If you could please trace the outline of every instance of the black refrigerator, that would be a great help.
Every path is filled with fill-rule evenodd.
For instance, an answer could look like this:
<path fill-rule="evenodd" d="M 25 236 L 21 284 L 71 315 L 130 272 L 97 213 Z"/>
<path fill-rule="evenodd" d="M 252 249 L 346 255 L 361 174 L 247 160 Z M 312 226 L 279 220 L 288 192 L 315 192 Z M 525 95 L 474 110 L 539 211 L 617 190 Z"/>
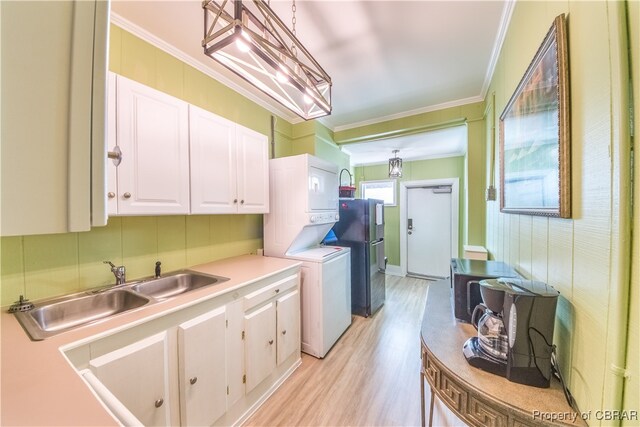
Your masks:
<path fill-rule="evenodd" d="M 335 245 L 351 248 L 351 281 L 352 313 L 358 315 L 366 317 L 371 316 L 385 303 L 385 275 L 386 261 L 384 249 L 384 201 L 374 199 L 340 199 L 339 221 L 334 225 L 333 229 L 338 240 Z"/>

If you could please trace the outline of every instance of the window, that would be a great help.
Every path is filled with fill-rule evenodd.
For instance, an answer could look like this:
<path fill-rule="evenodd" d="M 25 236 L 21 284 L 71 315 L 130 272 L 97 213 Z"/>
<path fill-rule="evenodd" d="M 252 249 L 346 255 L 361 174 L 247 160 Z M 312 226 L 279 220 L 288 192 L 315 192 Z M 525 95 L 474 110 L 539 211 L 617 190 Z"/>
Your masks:
<path fill-rule="evenodd" d="M 364 199 L 379 199 L 384 201 L 385 206 L 396 206 L 396 185 L 395 180 L 382 180 L 380 181 L 369 181 L 361 182 L 361 197 Z"/>

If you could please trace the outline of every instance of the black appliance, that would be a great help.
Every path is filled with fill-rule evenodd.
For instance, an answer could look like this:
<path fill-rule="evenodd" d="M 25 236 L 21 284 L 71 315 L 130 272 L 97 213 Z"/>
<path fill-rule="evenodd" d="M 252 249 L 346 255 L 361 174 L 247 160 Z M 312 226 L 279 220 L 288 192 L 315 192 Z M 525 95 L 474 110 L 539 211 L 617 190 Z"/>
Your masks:
<path fill-rule="evenodd" d="M 472 317 L 474 325 L 478 330 L 478 336 L 468 339 L 463 346 L 463 353 L 469 364 L 489 372 L 506 377 L 509 381 L 544 388 L 549 387 L 552 371 L 553 336 L 555 319 L 555 314 L 559 292 L 552 287 L 542 282 L 512 278 L 499 278 L 479 281 L 483 303 L 477 306 Z M 477 313 L 483 313 L 476 325 L 475 318 Z"/>
<path fill-rule="evenodd" d="M 351 281 L 352 313 L 358 315 L 366 317 L 370 316 L 374 313 L 384 304 L 385 296 L 385 279 L 386 259 L 384 253 L 384 201 L 375 199 L 339 199 L 339 212 L 340 218 L 333 228 L 338 240 L 335 245 L 351 248 Z"/>
<path fill-rule="evenodd" d="M 488 279 L 502 277 L 521 277 L 509 265 L 502 262 L 464 259 L 454 258 L 451 262 L 450 270 L 451 294 L 454 315 L 459 320 L 470 323 L 472 313 L 475 307 L 482 302 L 479 286 L 479 281 L 483 279 Z"/>

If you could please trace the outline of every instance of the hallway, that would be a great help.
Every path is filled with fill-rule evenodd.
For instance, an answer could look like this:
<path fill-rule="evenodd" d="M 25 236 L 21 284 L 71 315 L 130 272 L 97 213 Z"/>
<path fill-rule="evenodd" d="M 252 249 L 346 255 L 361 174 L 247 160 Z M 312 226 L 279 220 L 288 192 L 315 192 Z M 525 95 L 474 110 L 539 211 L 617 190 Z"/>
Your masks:
<path fill-rule="evenodd" d="M 411 426 L 420 424 L 420 390 L 419 381 L 420 359 L 420 341 L 419 334 L 428 281 L 414 278 L 387 276 L 386 303 L 372 318 L 353 317 L 353 323 L 336 345 L 322 361 L 302 353 L 302 364 L 294 373 L 245 424 L 252 426 L 347 426 L 371 426 L 386 425 Z"/>

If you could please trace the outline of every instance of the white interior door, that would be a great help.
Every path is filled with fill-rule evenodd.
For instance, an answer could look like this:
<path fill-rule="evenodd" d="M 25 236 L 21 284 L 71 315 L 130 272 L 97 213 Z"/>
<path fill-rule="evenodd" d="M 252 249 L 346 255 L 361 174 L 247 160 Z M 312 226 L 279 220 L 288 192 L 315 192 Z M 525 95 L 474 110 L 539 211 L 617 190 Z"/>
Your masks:
<path fill-rule="evenodd" d="M 452 233 L 451 186 L 441 186 L 426 188 L 408 188 L 407 193 L 407 230 L 407 273 L 420 276 L 445 278 L 449 273 L 449 267 L 451 256 Z"/>

